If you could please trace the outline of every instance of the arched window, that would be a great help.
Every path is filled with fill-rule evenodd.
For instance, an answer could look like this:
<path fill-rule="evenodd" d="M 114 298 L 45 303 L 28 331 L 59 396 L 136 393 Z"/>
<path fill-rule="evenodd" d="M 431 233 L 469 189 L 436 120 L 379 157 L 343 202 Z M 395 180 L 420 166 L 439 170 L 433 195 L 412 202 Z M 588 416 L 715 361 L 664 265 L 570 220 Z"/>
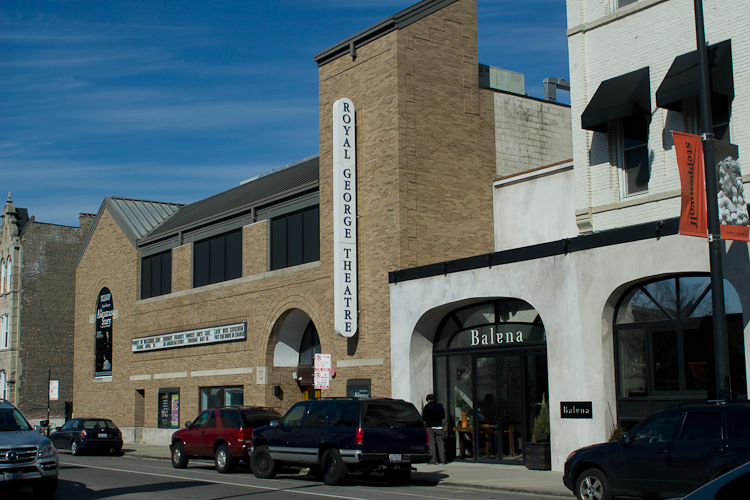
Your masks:
<path fill-rule="evenodd" d="M 12 289 L 12 269 L 11 260 L 10 256 L 9 256 L 6 261 L 6 269 L 7 267 L 6 273 L 7 281 L 5 290 L 9 293 Z"/>
<path fill-rule="evenodd" d="M 5 260 L 3 259 L 1 260 L 0 261 L 0 293 L 5 293 L 6 273 Z"/>
<path fill-rule="evenodd" d="M 9 316 L 8 314 L 0 316 L 0 349 L 7 349 L 10 347 L 9 332 Z"/>
<path fill-rule="evenodd" d="M 636 422 L 658 409 L 687 400 L 715 398 L 715 376 L 711 286 L 709 276 L 680 276 L 642 283 L 629 290 L 622 298 L 616 310 L 614 329 L 615 364 L 619 417 L 626 430 Z M 745 368 L 742 311 L 738 295 L 726 279 L 724 285 L 730 360 L 730 378 L 733 398 L 745 399 L 747 391 Z"/>
<path fill-rule="evenodd" d="M 299 361 L 298 365 L 313 365 L 313 360 L 314 354 L 318 354 L 321 353 L 321 348 L 317 330 L 313 322 L 310 321 L 305 330 L 301 342 L 299 353 Z"/>

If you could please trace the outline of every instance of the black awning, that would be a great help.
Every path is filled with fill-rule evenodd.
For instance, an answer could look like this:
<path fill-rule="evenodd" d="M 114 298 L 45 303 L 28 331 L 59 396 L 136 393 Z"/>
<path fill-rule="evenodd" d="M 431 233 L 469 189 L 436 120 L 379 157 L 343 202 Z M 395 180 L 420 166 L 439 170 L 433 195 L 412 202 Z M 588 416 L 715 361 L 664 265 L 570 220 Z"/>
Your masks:
<path fill-rule="evenodd" d="M 674 61 L 656 93 L 656 106 L 677 111 L 682 111 L 682 99 L 699 96 L 699 76 L 697 50 L 678 56 Z M 709 46 L 707 51 L 709 70 L 709 84 L 712 93 L 727 96 L 730 102 L 734 97 L 733 75 L 731 45 L 731 40 L 726 40 L 717 44 Z"/>
<path fill-rule="evenodd" d="M 649 68 L 647 67 L 602 82 L 588 104 L 581 117 L 581 128 L 601 132 L 607 132 L 607 122 L 626 117 L 632 117 L 650 122 L 651 114 Z"/>

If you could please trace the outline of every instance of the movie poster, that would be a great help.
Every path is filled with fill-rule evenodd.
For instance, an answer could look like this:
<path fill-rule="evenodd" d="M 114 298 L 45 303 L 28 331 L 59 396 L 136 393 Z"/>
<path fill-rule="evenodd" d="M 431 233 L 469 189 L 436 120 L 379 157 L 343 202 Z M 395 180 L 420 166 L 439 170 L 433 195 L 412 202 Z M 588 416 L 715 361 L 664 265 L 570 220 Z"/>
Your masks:
<path fill-rule="evenodd" d="M 97 305 L 95 325 L 96 325 L 95 346 L 95 377 L 110 377 L 112 374 L 112 324 L 114 308 L 110 291 L 104 287 L 100 292 L 97 301 Z"/>

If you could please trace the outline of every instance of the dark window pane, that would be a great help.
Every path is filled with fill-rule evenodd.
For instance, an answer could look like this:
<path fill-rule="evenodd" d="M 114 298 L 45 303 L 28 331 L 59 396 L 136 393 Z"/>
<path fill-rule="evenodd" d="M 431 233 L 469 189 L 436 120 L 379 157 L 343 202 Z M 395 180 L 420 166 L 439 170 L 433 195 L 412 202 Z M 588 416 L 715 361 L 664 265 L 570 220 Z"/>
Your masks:
<path fill-rule="evenodd" d="M 161 287 L 161 277 L 162 273 L 161 264 L 161 255 L 155 255 L 150 258 L 152 263 L 151 276 L 152 274 L 151 291 L 151 296 L 158 296 L 162 294 Z"/>
<path fill-rule="evenodd" d="M 647 145 L 649 124 L 645 121 L 640 119 L 627 117 L 622 119 L 624 147 L 625 150 L 641 147 Z"/>
<path fill-rule="evenodd" d="M 142 258 L 141 288 L 141 298 L 144 299 L 151 297 L 151 257 Z"/>
<path fill-rule="evenodd" d="M 195 288 L 209 284 L 209 240 L 204 240 L 194 244 L 194 264 L 193 268 L 194 284 Z"/>
<path fill-rule="evenodd" d="M 685 374 L 686 390 L 696 390 L 707 391 L 714 387 L 714 356 L 713 335 L 711 329 L 711 324 L 706 322 L 708 328 L 687 330 L 683 331 Z"/>
<path fill-rule="evenodd" d="M 239 414 L 236 410 L 232 410 L 222 409 L 220 411 L 222 427 L 226 429 L 227 428 L 240 428 Z"/>
<path fill-rule="evenodd" d="M 311 320 L 303 333 L 300 349 L 299 364 L 305 364 L 309 365 L 313 364 L 313 355 L 321 352 L 320 343 L 316 328 Z"/>
<path fill-rule="evenodd" d="M 618 362 L 618 372 L 620 391 L 619 395 L 624 397 L 647 396 L 648 378 L 647 353 L 647 343 L 645 329 L 621 330 L 617 332 Z"/>
<path fill-rule="evenodd" d="M 239 278 L 242 276 L 242 231 L 240 230 L 226 234 L 226 279 L 229 280 Z"/>
<path fill-rule="evenodd" d="M 359 424 L 359 404 L 354 401 L 345 401 L 341 400 L 335 402 L 335 407 L 333 415 L 332 425 L 340 427 L 357 427 Z"/>
<path fill-rule="evenodd" d="M 167 294 L 171 293 L 172 254 L 170 250 L 161 255 L 162 272 L 161 283 L 161 294 Z"/>
<path fill-rule="evenodd" d="M 287 243 L 287 256 L 288 258 L 287 265 L 291 267 L 292 266 L 303 264 L 303 228 L 302 223 L 303 221 L 302 212 L 288 216 L 287 229 L 288 240 Z"/>
<path fill-rule="evenodd" d="M 677 333 L 673 331 L 652 332 L 653 352 L 654 385 L 655 391 L 675 391 L 679 390 L 679 374 L 677 344 Z"/>
<path fill-rule="evenodd" d="M 721 440 L 721 411 L 691 411 L 687 413 L 680 436 L 680 441 Z"/>
<path fill-rule="evenodd" d="M 267 425 L 269 425 L 271 421 L 277 421 L 281 419 L 281 415 L 271 414 L 259 414 L 252 411 L 240 411 L 244 423 L 244 427 L 249 428 L 255 428 Z"/>
<path fill-rule="evenodd" d="M 670 414 L 654 418 L 638 428 L 632 435 L 632 443 L 658 443 L 671 442 L 674 431 L 681 414 Z"/>
<path fill-rule="evenodd" d="M 616 321 L 617 324 L 651 321 L 672 319 L 663 311 L 645 294 L 641 288 L 637 288 L 630 291 L 623 301 L 623 305 L 618 310 Z"/>
<path fill-rule="evenodd" d="M 639 0 L 618 0 L 618 8 L 621 8 L 625 6 L 629 5 L 638 1 Z"/>
<path fill-rule="evenodd" d="M 692 312 L 704 293 L 710 287 L 710 281 L 708 277 L 686 277 L 679 278 L 680 296 L 679 298 L 680 304 L 681 317 L 688 317 Z"/>
<path fill-rule="evenodd" d="M 305 422 L 305 426 L 312 427 L 324 426 L 328 408 L 330 403 L 328 401 L 324 402 L 312 402 L 307 418 Z"/>
<path fill-rule="evenodd" d="M 320 248 L 319 237 L 319 207 L 315 207 L 312 209 L 307 210 L 303 213 L 304 247 L 303 251 L 304 255 L 304 263 L 319 261 Z"/>
<path fill-rule="evenodd" d="M 393 401 L 391 402 L 370 402 L 364 404 L 364 410 L 363 427 L 368 428 L 388 428 L 395 429 L 418 428 L 424 428 L 424 423 L 421 417 L 412 404 Z"/>
<path fill-rule="evenodd" d="M 210 254 L 209 265 L 209 280 L 211 284 L 221 282 L 225 280 L 225 238 L 223 235 L 209 240 L 210 245 L 209 256 Z"/>
<path fill-rule="evenodd" d="M 292 407 L 282 419 L 281 422 L 282 426 L 301 426 L 304 415 L 306 408 L 306 403 L 298 403 Z"/>
<path fill-rule="evenodd" d="M 273 270 L 287 267 L 287 260 L 286 256 L 287 246 L 287 230 L 286 232 L 287 221 L 284 217 L 278 219 L 274 219 L 271 224 L 271 269 Z"/>
<path fill-rule="evenodd" d="M 677 318 L 677 303 L 676 280 L 671 278 L 669 279 L 653 282 L 643 286 L 643 288 L 653 299 L 662 308 L 667 311 L 672 318 Z"/>
<path fill-rule="evenodd" d="M 625 164 L 624 168 L 627 184 L 627 194 L 632 194 L 642 192 L 647 190 L 650 173 L 648 157 L 648 150 L 647 146 L 642 146 L 634 149 L 626 150 L 624 154 Z"/>
<path fill-rule="evenodd" d="M 206 426 L 206 428 L 216 428 L 216 423 L 215 412 L 211 412 L 211 415 L 208 420 Z"/>

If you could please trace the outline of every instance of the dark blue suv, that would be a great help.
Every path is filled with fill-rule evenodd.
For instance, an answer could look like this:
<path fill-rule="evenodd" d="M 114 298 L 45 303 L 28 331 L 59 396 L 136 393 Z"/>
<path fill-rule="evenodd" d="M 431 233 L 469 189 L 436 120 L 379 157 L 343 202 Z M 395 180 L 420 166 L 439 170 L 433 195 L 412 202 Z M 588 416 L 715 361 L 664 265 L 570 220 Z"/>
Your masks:
<path fill-rule="evenodd" d="M 349 472 L 383 472 L 386 480 L 392 484 L 401 484 L 409 481 L 412 463 L 427 463 L 430 459 L 428 438 L 424 422 L 413 404 L 402 400 L 384 399 L 329 398 L 296 403 L 280 421 L 254 430 L 250 463 L 253 473 L 260 478 L 273 478 L 282 464 L 309 468 L 314 475 L 329 485 L 343 484 Z"/>
<path fill-rule="evenodd" d="M 563 482 L 581 500 L 609 500 L 614 496 L 624 495 L 648 498 L 668 498 L 681 497 L 706 483 L 750 460 L 750 406 L 743 404 L 695 404 L 672 407 L 656 412 L 642 421 L 618 441 L 593 445 L 572 452 L 566 461 Z"/>

